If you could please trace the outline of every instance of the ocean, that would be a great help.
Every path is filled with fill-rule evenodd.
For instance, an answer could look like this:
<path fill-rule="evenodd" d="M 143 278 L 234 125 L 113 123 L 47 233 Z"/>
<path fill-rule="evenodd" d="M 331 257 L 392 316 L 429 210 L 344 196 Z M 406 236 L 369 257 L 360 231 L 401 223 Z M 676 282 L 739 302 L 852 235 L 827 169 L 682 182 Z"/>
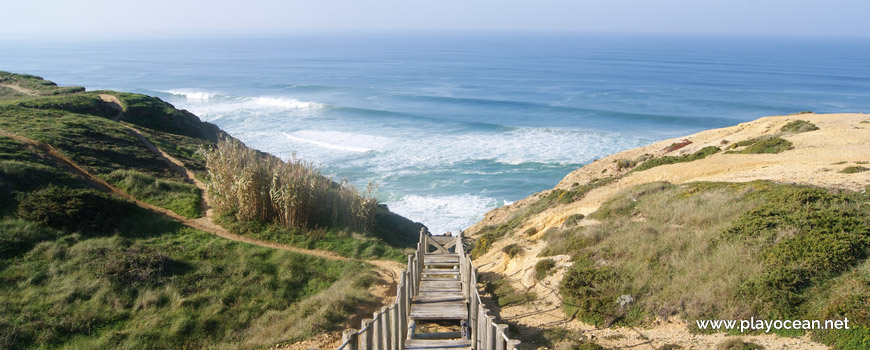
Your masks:
<path fill-rule="evenodd" d="M 90 90 L 109 89 L 154 95 L 223 128 L 248 145 L 286 159 L 294 156 L 317 164 L 324 173 L 337 179 L 346 178 L 361 189 L 371 182 L 377 183 L 377 197 L 395 212 L 425 224 L 435 233 L 460 230 L 481 219 L 485 212 L 554 186 L 568 173 L 593 160 L 626 149 L 707 129 L 729 126 L 761 117 L 810 110 L 818 113 L 870 112 L 870 44 L 867 40 L 618 35 L 525 34 L 325 35 L 248 38 L 103 41 L 68 41 L 0 39 L 0 70 L 38 75 L 62 85 L 81 85 Z"/>

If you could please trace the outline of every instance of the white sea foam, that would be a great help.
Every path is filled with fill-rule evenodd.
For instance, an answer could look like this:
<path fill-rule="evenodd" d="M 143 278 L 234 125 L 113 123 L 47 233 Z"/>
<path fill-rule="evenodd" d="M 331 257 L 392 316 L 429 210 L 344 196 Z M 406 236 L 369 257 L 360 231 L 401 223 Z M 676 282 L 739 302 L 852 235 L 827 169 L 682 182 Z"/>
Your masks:
<path fill-rule="evenodd" d="M 200 101 L 207 101 L 211 99 L 217 95 L 217 94 L 209 92 L 199 91 L 187 89 L 171 89 L 169 90 L 159 90 L 162 92 L 185 97 L 187 101 L 191 101 L 195 102 Z"/>
<path fill-rule="evenodd" d="M 398 200 L 385 202 L 389 206 L 390 210 L 406 217 L 423 222 L 433 234 L 441 234 L 449 231 L 455 233 L 466 228 L 483 217 L 483 213 L 495 206 L 497 202 L 496 199 L 473 195 L 436 196 L 407 195 Z"/>
<path fill-rule="evenodd" d="M 370 148 L 358 145 L 365 144 L 365 140 L 357 137 L 349 133 L 333 132 L 323 133 L 300 131 L 292 134 L 288 133 L 282 133 L 289 139 L 293 141 L 311 144 L 327 149 L 347 152 L 362 153 L 373 151 Z"/>
<path fill-rule="evenodd" d="M 324 106 L 320 103 L 301 101 L 293 98 L 273 97 L 256 97 L 251 100 L 254 105 L 270 108 L 297 109 L 321 108 Z"/>
<path fill-rule="evenodd" d="M 202 102 L 189 101 L 181 106 L 220 126 L 250 146 L 287 159 L 293 155 L 349 177 L 351 181 L 360 184 L 372 181 L 382 184 L 380 191 L 388 197 L 385 202 L 395 211 L 413 220 L 423 222 L 435 232 L 456 231 L 476 222 L 487 211 L 521 197 L 523 193 L 513 194 L 511 198 L 504 198 L 507 185 L 499 182 L 505 179 L 517 184 L 517 176 L 529 176 L 544 167 L 555 167 L 588 162 L 611 153 L 649 143 L 652 139 L 648 137 L 599 131 L 525 127 L 506 130 L 479 129 L 441 130 L 431 124 L 412 125 L 406 124 L 393 125 L 387 120 L 347 118 L 339 114 L 332 114 L 319 103 L 302 101 L 289 97 L 226 98 L 222 97 Z M 482 175 L 493 187 L 473 188 Z M 455 193 L 460 187 L 469 194 L 436 196 L 429 193 Z M 480 163 L 481 168 L 469 166 Z"/>

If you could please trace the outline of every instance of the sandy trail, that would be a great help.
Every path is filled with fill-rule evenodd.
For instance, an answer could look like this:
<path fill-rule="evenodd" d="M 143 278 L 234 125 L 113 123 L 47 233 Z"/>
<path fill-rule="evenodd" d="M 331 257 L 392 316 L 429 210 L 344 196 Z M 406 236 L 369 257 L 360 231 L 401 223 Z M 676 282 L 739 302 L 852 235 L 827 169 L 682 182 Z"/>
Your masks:
<path fill-rule="evenodd" d="M 16 84 L 0 84 L 0 87 L 8 88 L 13 90 L 19 93 L 30 96 L 34 96 L 38 95 L 35 91 L 28 89 L 22 87 Z"/>

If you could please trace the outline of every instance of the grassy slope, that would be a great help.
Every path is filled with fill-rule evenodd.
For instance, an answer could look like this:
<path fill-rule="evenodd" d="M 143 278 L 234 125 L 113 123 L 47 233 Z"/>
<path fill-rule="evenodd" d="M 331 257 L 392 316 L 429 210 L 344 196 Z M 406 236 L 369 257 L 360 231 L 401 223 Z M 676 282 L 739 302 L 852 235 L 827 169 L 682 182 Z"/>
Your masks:
<path fill-rule="evenodd" d="M 606 202 L 591 217 L 600 220 L 600 225 L 565 228 L 547 233 L 548 248 L 542 255 L 570 254 L 576 264 L 565 276 L 560 291 L 565 300 L 566 311 L 594 324 L 615 320 L 617 324 L 642 325 L 657 315 L 664 316 L 679 314 L 686 319 L 728 318 L 803 319 L 850 319 L 857 328 L 849 331 L 816 332 L 816 338 L 839 348 L 858 349 L 868 346 L 870 282 L 870 199 L 866 194 L 763 182 L 744 183 L 694 183 L 677 186 L 666 183 L 655 183 L 638 186 Z M 620 309 L 613 301 L 623 294 L 631 294 L 636 301 L 630 308 Z"/>
<path fill-rule="evenodd" d="M 304 338 L 329 329 L 337 329 L 357 305 L 371 300 L 366 291 L 374 277 L 369 267 L 356 262 L 339 262 L 231 242 L 166 220 L 121 199 L 91 190 L 86 182 L 65 172 L 34 147 L 0 136 L 0 348 L 22 349 L 33 348 L 155 349 L 166 348 L 255 348 Z M 98 93 L 58 87 L 39 78 L 0 72 L 0 83 L 37 89 L 37 97 L 6 88 L 0 90 L 0 128 L 51 145 L 84 168 L 147 202 L 195 217 L 199 194 L 118 124 L 105 118 L 113 113 L 100 102 Z M 156 99 L 134 94 L 112 93 L 120 97 L 126 113 L 122 121 L 139 129 L 156 145 L 184 162 L 201 176 L 205 165 L 196 150 L 222 134 L 217 128 Z M 378 231 L 366 235 L 373 245 L 387 247 L 375 234 L 398 243 L 410 227 L 402 218 L 380 226 Z M 316 245 L 325 248 L 325 238 Z"/>
<path fill-rule="evenodd" d="M 27 88 L 39 87 L 39 96 L 15 94 L 0 95 L 0 128 L 51 145 L 87 170 L 145 202 L 172 210 L 181 215 L 189 217 L 201 216 L 199 205 L 200 192 L 189 185 L 160 158 L 148 151 L 137 138 L 128 133 L 124 125 L 132 126 L 140 130 L 156 146 L 180 160 L 201 179 L 206 179 L 205 161 L 197 150 L 212 145 L 219 138 L 228 136 L 214 125 L 201 122 L 195 115 L 179 110 L 157 98 L 137 94 L 109 91 L 86 92 L 82 89 L 61 88 L 38 77 L 0 72 L 0 84 L 15 84 Z M 349 257 L 384 257 L 404 261 L 404 249 L 412 246 L 420 225 L 388 211 L 380 209 L 374 227 L 365 233 L 348 232 L 340 228 L 326 228 L 312 234 L 248 223 L 243 227 L 230 221 L 224 221 L 234 232 L 301 247 L 330 250 Z M 120 123 L 106 119 L 116 112 L 101 102 L 99 94 L 110 94 L 118 97 L 124 110 Z"/>

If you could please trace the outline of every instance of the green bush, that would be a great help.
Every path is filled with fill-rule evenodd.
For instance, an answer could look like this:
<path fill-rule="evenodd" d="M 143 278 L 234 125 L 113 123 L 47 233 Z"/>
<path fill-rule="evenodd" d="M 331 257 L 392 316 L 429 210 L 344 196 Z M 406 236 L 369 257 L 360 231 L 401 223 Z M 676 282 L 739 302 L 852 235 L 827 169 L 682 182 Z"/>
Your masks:
<path fill-rule="evenodd" d="M 493 300 L 501 307 L 524 304 L 535 300 L 536 296 L 535 292 L 521 292 L 511 287 L 507 280 L 502 279 L 492 282 L 487 282 L 484 287 L 485 292 L 490 293 Z"/>
<path fill-rule="evenodd" d="M 635 161 L 634 161 L 627 159 L 621 159 L 617 161 L 617 168 L 620 170 L 632 167 L 636 165 Z"/>
<path fill-rule="evenodd" d="M 770 154 L 783 152 L 791 147 L 792 143 L 789 141 L 777 136 L 765 136 L 757 138 L 741 141 L 734 144 L 729 148 L 746 147 L 745 149 L 738 151 L 729 151 L 725 153 L 755 154 Z"/>
<path fill-rule="evenodd" d="M 647 160 L 632 170 L 631 172 L 647 170 L 658 166 L 677 163 L 689 162 L 705 158 L 720 151 L 720 148 L 715 146 L 707 146 L 691 154 L 678 156 L 664 156 Z"/>
<path fill-rule="evenodd" d="M 794 133 L 799 133 L 812 131 L 819 130 L 817 126 L 809 122 L 801 120 L 795 120 L 790 122 L 783 126 L 780 130 L 781 132 Z"/>
<path fill-rule="evenodd" d="M 741 339 L 737 338 L 731 338 L 733 339 L 728 339 L 716 345 L 716 350 L 762 350 L 765 348 L 757 344 L 749 342 L 745 342 Z"/>
<path fill-rule="evenodd" d="M 861 166 L 849 166 L 840 171 L 840 173 L 850 174 L 862 172 L 870 170 L 870 168 L 865 167 Z"/>
<path fill-rule="evenodd" d="M 502 252 L 504 252 L 509 258 L 513 258 L 523 253 L 523 248 L 514 242 L 503 247 Z"/>
<path fill-rule="evenodd" d="M 536 277 L 537 280 L 541 280 L 545 278 L 552 270 L 555 266 L 555 262 L 551 259 L 542 259 L 536 263 L 535 267 Z"/>
<path fill-rule="evenodd" d="M 50 227 L 70 232 L 97 233 L 111 233 L 117 226 L 118 222 L 133 213 L 136 207 L 134 204 L 116 199 L 107 194 L 90 189 L 73 189 L 51 185 L 41 190 L 25 194 L 20 194 L 18 200 L 19 204 L 17 212 L 19 217 Z"/>
<path fill-rule="evenodd" d="M 106 258 L 98 269 L 99 273 L 107 278 L 117 288 L 152 286 L 160 285 L 171 275 L 182 272 L 187 269 L 185 265 L 150 247 L 135 244 L 130 246 L 111 250 L 106 253 Z"/>
<path fill-rule="evenodd" d="M 559 288 L 560 293 L 563 298 L 563 309 L 568 314 L 576 313 L 581 320 L 599 326 L 603 325 L 607 316 L 616 315 L 616 301 L 619 295 L 610 288 L 619 277 L 611 267 L 607 266 L 596 267 L 584 259 L 579 259 L 566 273 Z"/>
<path fill-rule="evenodd" d="M 746 290 L 754 295 L 762 304 L 756 306 L 760 310 L 771 315 L 789 316 L 794 315 L 808 297 L 807 293 L 810 287 L 847 270 L 866 257 L 870 242 L 870 219 L 859 195 L 846 193 L 835 193 L 825 189 L 805 186 L 778 186 L 751 193 L 749 197 L 761 200 L 762 204 L 738 218 L 726 232 L 728 237 L 754 240 L 761 248 L 760 257 L 767 270 L 754 280 L 747 282 Z"/>

